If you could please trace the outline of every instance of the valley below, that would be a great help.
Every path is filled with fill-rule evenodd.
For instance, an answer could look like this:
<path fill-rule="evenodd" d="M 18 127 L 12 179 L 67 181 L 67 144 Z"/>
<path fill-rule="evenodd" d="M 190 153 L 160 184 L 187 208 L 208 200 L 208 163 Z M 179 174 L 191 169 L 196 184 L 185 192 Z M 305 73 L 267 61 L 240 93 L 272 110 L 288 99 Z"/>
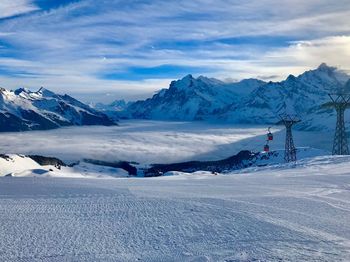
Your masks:
<path fill-rule="evenodd" d="M 1 133 L 0 146 L 2 152 L 6 153 L 31 155 L 36 154 L 56 157 L 61 159 L 69 164 L 83 159 L 93 159 L 109 161 L 122 161 L 137 162 L 141 164 L 170 163 L 194 160 L 219 160 L 236 154 L 243 150 L 248 150 L 256 152 L 262 151 L 266 140 L 267 125 L 244 125 L 203 122 L 156 121 L 142 120 L 122 120 L 118 126 L 107 127 L 101 126 L 67 127 L 53 130 L 21 132 Z M 309 147 L 323 150 L 327 154 L 331 153 L 333 133 L 327 132 L 294 131 L 296 147 Z M 280 150 L 284 149 L 285 132 L 282 126 L 274 126 L 272 130 L 276 136 L 270 145 L 272 150 Z"/>

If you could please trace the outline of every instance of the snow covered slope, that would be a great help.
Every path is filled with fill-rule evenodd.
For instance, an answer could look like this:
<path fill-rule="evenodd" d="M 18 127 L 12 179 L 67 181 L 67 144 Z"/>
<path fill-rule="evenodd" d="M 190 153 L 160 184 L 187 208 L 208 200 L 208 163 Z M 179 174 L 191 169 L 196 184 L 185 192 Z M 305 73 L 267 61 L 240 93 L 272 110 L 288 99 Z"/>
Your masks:
<path fill-rule="evenodd" d="M 139 101 L 134 103 L 127 107 L 128 112 L 133 118 L 156 119 L 187 120 L 198 120 L 207 119 L 216 114 L 218 110 L 235 102 L 238 102 L 241 98 L 252 90 L 264 84 L 263 81 L 252 79 L 245 80 L 241 82 L 228 84 L 213 78 L 208 78 L 201 76 L 195 79 L 192 75 L 188 75 L 182 79 L 171 83 L 169 89 L 163 89 L 151 98 L 144 101 Z"/>
<path fill-rule="evenodd" d="M 0 131 L 17 131 L 34 130 L 53 129 L 61 126 L 82 125 L 111 125 L 116 124 L 109 117 L 99 111 L 95 110 L 73 98 L 67 95 L 59 95 L 43 88 L 36 92 L 32 92 L 23 88 L 13 91 L 9 91 L 0 87 Z"/>
<path fill-rule="evenodd" d="M 30 170 L 38 170 L 42 168 L 38 163 L 31 159 L 31 158 L 20 155 L 1 155 L 0 158 L 0 176 L 6 176 L 10 175 L 24 172 Z"/>
<path fill-rule="evenodd" d="M 350 83 L 346 85 L 350 76 L 334 67 L 322 63 L 317 69 L 308 71 L 296 77 L 291 75 L 284 81 L 267 83 L 254 79 L 249 79 L 236 83 L 227 84 L 215 79 L 200 77 L 196 79 L 189 75 L 180 80 L 172 82 L 169 89 L 164 89 L 149 99 L 131 104 L 125 109 L 130 116 L 136 118 L 172 120 L 211 120 L 235 123 L 272 124 L 279 122 L 278 115 L 285 112 L 299 115 L 303 121 L 297 128 L 304 130 L 329 130 L 334 128 L 335 120 L 335 111 L 321 106 L 329 101 L 328 93 L 350 92 Z"/>
<path fill-rule="evenodd" d="M 319 261 L 350 261 L 350 196 L 349 191 L 350 179 L 349 170 L 350 157 L 319 157 L 299 162 L 296 166 L 281 165 L 271 169 L 252 170 L 245 174 L 214 175 L 207 173 L 186 174 L 148 179 L 139 178 L 121 179 L 93 179 L 17 178 L 8 177 L 0 178 L 0 261 L 207 261 Z"/>
<path fill-rule="evenodd" d="M 73 178 L 104 178 L 127 177 L 129 176 L 128 172 L 122 169 L 95 165 L 83 162 L 80 162 L 72 167 L 65 166 L 49 165 L 41 165 L 37 162 L 33 160 L 33 157 L 13 154 L 7 155 L 0 155 L 0 177 L 46 177 Z"/>

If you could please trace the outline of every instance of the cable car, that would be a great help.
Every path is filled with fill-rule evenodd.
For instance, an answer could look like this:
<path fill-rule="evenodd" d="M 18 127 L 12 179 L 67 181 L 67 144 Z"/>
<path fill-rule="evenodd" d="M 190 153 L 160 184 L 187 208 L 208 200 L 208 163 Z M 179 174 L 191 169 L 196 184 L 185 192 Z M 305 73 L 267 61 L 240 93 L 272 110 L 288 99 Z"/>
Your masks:
<path fill-rule="evenodd" d="M 267 143 L 264 147 L 264 152 L 269 152 L 270 150 L 270 148 L 268 144 Z"/>
<path fill-rule="evenodd" d="M 268 133 L 267 136 L 269 141 L 272 141 L 273 139 L 273 134 L 272 133 Z"/>
<path fill-rule="evenodd" d="M 269 141 L 272 141 L 273 139 L 273 135 L 270 130 L 272 128 L 270 127 L 269 126 L 268 131 L 267 137 Z"/>

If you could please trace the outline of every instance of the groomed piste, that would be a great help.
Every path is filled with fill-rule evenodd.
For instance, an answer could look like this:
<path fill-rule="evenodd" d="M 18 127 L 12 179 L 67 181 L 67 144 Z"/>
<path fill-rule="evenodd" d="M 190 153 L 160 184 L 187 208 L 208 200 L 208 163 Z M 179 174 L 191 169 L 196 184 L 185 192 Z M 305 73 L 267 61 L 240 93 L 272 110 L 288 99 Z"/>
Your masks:
<path fill-rule="evenodd" d="M 350 233 L 347 229 L 349 225 L 350 205 L 349 184 L 349 157 L 317 157 L 308 160 L 300 161 L 296 166 L 280 165 L 247 169 L 242 173 L 233 173 L 225 175 L 214 175 L 209 172 L 197 172 L 193 174 L 175 173 L 170 176 L 155 178 L 126 178 L 100 179 L 27 177 L 23 178 L 7 177 L 0 178 L 0 217 L 1 221 L 0 256 L 3 261 L 346 261 L 350 259 Z"/>

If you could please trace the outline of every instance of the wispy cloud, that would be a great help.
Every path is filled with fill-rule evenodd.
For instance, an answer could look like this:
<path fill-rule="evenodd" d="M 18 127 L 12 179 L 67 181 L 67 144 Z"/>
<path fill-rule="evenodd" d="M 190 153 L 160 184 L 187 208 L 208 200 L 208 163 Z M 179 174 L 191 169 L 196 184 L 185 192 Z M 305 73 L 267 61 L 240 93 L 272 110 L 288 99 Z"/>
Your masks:
<path fill-rule="evenodd" d="M 1 0 L 0 5 L 0 19 L 18 15 L 26 13 L 40 9 L 34 4 L 33 4 L 31 0 Z"/>
<path fill-rule="evenodd" d="M 0 84 L 13 88 L 20 85 L 31 87 L 43 85 L 60 92 L 82 93 L 111 92 L 125 96 L 130 92 L 134 97 L 138 92 L 142 94 L 166 87 L 169 80 L 180 77 L 186 73 L 203 74 L 216 77 L 239 79 L 244 77 L 269 76 L 280 79 L 291 73 L 297 73 L 324 62 L 348 69 L 350 26 L 347 22 L 350 15 L 350 1 L 342 0 L 331 3 L 326 0 L 312 0 L 308 1 L 296 0 L 288 1 L 266 0 L 226 0 L 130 1 L 122 0 L 96 1 L 90 0 L 72 1 L 66 0 L 62 2 L 57 0 L 56 4 L 43 10 L 0 21 Z M 6 0 L 2 3 L 17 3 L 19 8 L 7 6 L 9 16 L 29 12 L 24 10 L 35 10 L 40 6 L 38 2 Z"/>

